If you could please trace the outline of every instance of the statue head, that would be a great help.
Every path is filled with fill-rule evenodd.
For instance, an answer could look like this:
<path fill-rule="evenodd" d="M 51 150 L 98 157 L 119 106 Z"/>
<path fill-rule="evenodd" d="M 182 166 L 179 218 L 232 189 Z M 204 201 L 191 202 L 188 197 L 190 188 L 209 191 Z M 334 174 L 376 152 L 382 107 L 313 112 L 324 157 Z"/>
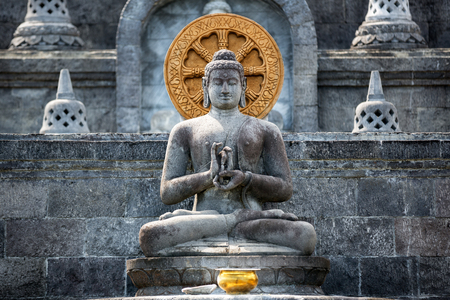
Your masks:
<path fill-rule="evenodd" d="M 218 76 L 219 72 L 217 71 L 222 71 L 219 76 L 223 77 L 222 80 L 229 76 L 228 80 L 231 80 L 231 77 L 237 77 L 240 92 L 239 99 L 239 106 L 244 107 L 246 103 L 245 100 L 246 78 L 244 76 L 244 69 L 242 65 L 236 60 L 236 56 L 233 52 L 229 50 L 224 49 L 216 52 L 213 57 L 212 61 L 206 65 L 205 70 L 205 75 L 203 78 L 203 83 L 202 83 L 204 94 L 204 107 L 207 108 L 210 106 L 211 102 L 209 91 L 209 88 L 213 80 L 210 75 Z M 235 90 L 231 88 L 230 91 L 232 94 Z M 231 96 L 237 96 L 236 94 Z M 230 72 L 223 72 L 228 71 Z"/>

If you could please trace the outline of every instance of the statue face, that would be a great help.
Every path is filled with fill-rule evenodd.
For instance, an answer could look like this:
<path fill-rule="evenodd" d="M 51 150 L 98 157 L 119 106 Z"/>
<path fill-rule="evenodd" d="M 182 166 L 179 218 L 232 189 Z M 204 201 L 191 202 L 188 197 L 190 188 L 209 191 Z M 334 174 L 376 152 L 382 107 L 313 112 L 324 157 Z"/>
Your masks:
<path fill-rule="evenodd" d="M 239 102 L 243 89 L 240 78 L 239 71 L 232 69 L 216 69 L 211 72 L 209 80 L 208 91 L 209 96 L 212 106 L 219 109 L 231 109 L 238 106 Z"/>

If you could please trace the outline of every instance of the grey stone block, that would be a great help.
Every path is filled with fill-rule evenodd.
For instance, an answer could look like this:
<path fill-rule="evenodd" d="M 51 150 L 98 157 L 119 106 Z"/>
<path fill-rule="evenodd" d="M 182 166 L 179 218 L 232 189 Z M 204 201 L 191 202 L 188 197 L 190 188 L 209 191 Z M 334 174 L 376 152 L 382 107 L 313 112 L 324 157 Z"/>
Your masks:
<path fill-rule="evenodd" d="M 418 127 L 418 131 L 429 132 L 450 132 L 450 121 L 448 117 L 450 114 L 450 108 L 438 108 L 428 107 L 426 108 L 417 108 L 418 115 L 417 116 Z"/>
<path fill-rule="evenodd" d="M 125 185 L 122 179 L 97 178 L 95 179 L 53 181 L 50 186 L 49 191 L 48 216 L 53 217 L 65 218 L 70 217 L 82 217 L 86 218 L 93 217 L 119 217 L 125 215 L 126 198 L 125 197 Z"/>
<path fill-rule="evenodd" d="M 293 85 L 294 95 L 301 95 L 299 103 L 294 103 L 295 106 L 315 106 L 318 104 L 317 99 L 318 101 L 317 94 L 317 80 L 316 76 L 308 75 L 310 76 L 302 75 L 294 75 L 293 80 Z M 314 118 L 316 116 L 310 116 L 310 118 Z"/>
<path fill-rule="evenodd" d="M 424 178 L 410 179 L 408 178 L 404 183 L 404 209 L 403 214 L 407 216 L 432 216 L 434 208 L 434 190 L 433 179 Z"/>
<path fill-rule="evenodd" d="M 190 198 L 176 205 L 165 205 L 160 198 L 160 179 L 152 178 L 143 179 L 129 180 L 127 183 L 127 189 L 126 198 L 128 199 L 127 204 L 127 217 L 158 217 L 163 214 L 178 209 L 185 209 L 192 210 L 193 198 Z"/>
<path fill-rule="evenodd" d="M 345 20 L 345 5 L 343 5 L 342 1 L 334 1 L 326 0 L 324 1 L 307 1 L 313 15 L 314 15 L 314 19 L 315 23 L 336 23 L 336 20 Z"/>
<path fill-rule="evenodd" d="M 420 270 L 419 274 L 420 280 L 420 296 L 433 295 L 450 295 L 450 257 L 427 257 L 425 258 L 420 258 Z"/>
<path fill-rule="evenodd" d="M 293 71 L 294 75 L 317 75 L 318 69 L 317 45 L 293 45 Z"/>
<path fill-rule="evenodd" d="M 46 216 L 46 209 L 48 197 L 48 187 L 40 181 L 8 180 L 2 180 L 0 183 L 0 190 L 2 191 L 0 194 L 0 218 L 42 218 Z M 4 149 L 9 152 L 14 150 L 14 148 Z M 3 151 L 2 147 L 0 146 L 1 152 Z"/>
<path fill-rule="evenodd" d="M 370 178 L 368 179 L 360 179 L 358 183 L 357 192 L 358 215 L 363 216 L 399 216 L 403 215 L 404 207 L 403 203 L 404 187 L 403 181 L 397 178 Z"/>
<path fill-rule="evenodd" d="M 436 217 L 450 217 L 450 178 L 439 178 L 435 180 L 435 183 L 436 206 L 435 211 Z"/>
<path fill-rule="evenodd" d="M 389 297 L 400 295 L 409 296 L 418 296 L 418 290 L 417 281 L 418 263 L 417 258 L 393 257 L 378 257 L 376 258 L 361 258 L 361 293 L 368 296 Z"/>
<path fill-rule="evenodd" d="M 327 257 L 331 262 L 331 267 L 330 272 L 327 276 L 325 282 L 322 286 L 323 291 L 328 295 L 335 295 L 358 296 L 359 282 L 359 263 L 358 258 L 348 257 Z"/>
<path fill-rule="evenodd" d="M 23 220 L 18 219 L 14 220 L 10 220 L 6 222 L 7 233 L 6 240 L 6 256 L 11 257 L 34 257 L 71 256 L 82 255 L 85 241 L 85 225 L 82 220 L 72 219 L 63 219 Z"/>
<path fill-rule="evenodd" d="M 87 225 L 86 254 L 90 256 L 144 256 L 139 246 L 139 231 L 142 225 L 156 219 L 142 218 L 138 219 L 120 218 L 95 218 L 87 221 Z"/>
<path fill-rule="evenodd" d="M 299 25 L 295 25 L 291 26 L 292 37 L 292 41 L 294 45 L 316 45 L 317 43 L 317 38 L 315 26 L 313 21 L 309 21 Z"/>
<path fill-rule="evenodd" d="M 141 71 L 141 50 L 140 46 L 136 45 L 117 45 L 117 68 L 116 72 L 117 76 L 139 76 Z"/>
<path fill-rule="evenodd" d="M 15 299 L 33 296 L 34 297 L 44 297 L 45 295 L 46 276 L 45 259 L 41 258 L 8 258 L 4 259 L 0 259 L 0 297 L 3 299 Z"/>
<path fill-rule="evenodd" d="M 136 45 L 140 46 L 141 35 L 142 25 L 142 20 L 130 19 L 122 17 L 119 25 L 120 29 L 117 33 L 117 45 Z"/>
<path fill-rule="evenodd" d="M 356 215 L 356 204 L 354 192 L 356 188 L 356 181 L 352 179 L 348 180 L 339 178 L 294 178 L 293 183 L 294 189 L 293 196 L 290 200 L 286 202 L 268 205 L 268 207 L 276 207 L 288 212 L 294 213 L 298 216 L 307 217 L 327 217 L 350 216 Z"/>
<path fill-rule="evenodd" d="M 5 246 L 5 222 L 2 220 L 0 220 L 0 259 L 4 257 L 5 251 L 4 252 Z"/>
<path fill-rule="evenodd" d="M 123 133 L 138 133 L 140 129 L 140 120 L 139 116 L 141 115 L 141 109 L 139 108 L 117 107 L 116 111 L 117 117 L 117 131 Z"/>
<path fill-rule="evenodd" d="M 404 256 L 450 256 L 450 219 L 434 218 L 402 218 L 395 221 L 395 232 L 396 254 Z"/>
<path fill-rule="evenodd" d="M 60 296 L 83 297 L 118 297 L 124 295 L 126 282 L 125 275 L 125 258 L 48 258 L 47 296 L 53 297 Z"/>
<path fill-rule="evenodd" d="M 406 142 L 399 141 L 395 143 L 388 141 L 384 141 L 382 148 L 382 158 L 387 159 L 409 159 L 440 158 L 440 141 L 416 141 L 412 142 L 410 141 Z"/>
<path fill-rule="evenodd" d="M 394 254 L 394 222 L 392 219 L 360 218 L 332 218 L 328 219 L 316 219 L 315 226 L 318 238 L 318 242 L 316 248 L 317 255 L 328 255 L 337 256 L 341 255 L 352 256 L 390 256 Z"/>
<path fill-rule="evenodd" d="M 351 43 L 355 36 L 355 32 L 358 28 L 361 23 L 343 23 L 320 23 L 316 24 L 317 40 L 318 45 L 319 49 L 347 49 L 350 47 Z"/>
<path fill-rule="evenodd" d="M 205 282 L 213 283 L 214 282 L 210 272 L 207 270 L 203 268 L 192 268 L 184 271 L 182 277 L 182 281 L 183 285 L 192 286 L 204 285 Z"/>
<path fill-rule="evenodd" d="M 335 131 L 344 132 L 351 132 L 353 129 L 353 118 L 355 114 L 355 107 L 319 107 L 319 117 L 318 121 L 320 130 L 326 132 L 331 132 Z"/>
<path fill-rule="evenodd" d="M 103 132 L 103 133 L 110 132 L 116 132 L 116 116 L 115 109 L 95 108 L 87 108 L 88 113 L 87 118 L 87 122 L 89 125 L 90 131 L 94 133 L 98 133 Z"/>
<path fill-rule="evenodd" d="M 316 132 L 318 129 L 318 106 L 294 106 L 293 117 L 293 128 L 295 132 Z"/>
<path fill-rule="evenodd" d="M 299 25 L 304 23 L 313 21 L 313 17 L 306 1 L 299 1 L 279 0 L 273 1 L 278 4 L 283 10 L 292 25 Z"/>

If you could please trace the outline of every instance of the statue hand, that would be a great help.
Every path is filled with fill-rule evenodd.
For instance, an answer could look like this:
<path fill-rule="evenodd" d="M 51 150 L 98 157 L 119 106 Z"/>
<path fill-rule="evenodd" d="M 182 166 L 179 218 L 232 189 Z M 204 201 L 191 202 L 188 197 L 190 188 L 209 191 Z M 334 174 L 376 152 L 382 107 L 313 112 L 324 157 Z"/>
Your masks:
<path fill-rule="evenodd" d="M 218 160 L 218 148 L 222 146 L 224 144 L 214 142 L 211 148 L 211 163 L 209 173 L 210 171 L 211 179 L 215 179 L 217 176 L 220 170 L 220 163 Z"/>
<path fill-rule="evenodd" d="M 228 191 L 233 189 L 240 185 L 244 182 L 245 178 L 245 173 L 239 170 L 228 170 L 220 172 L 217 177 L 215 177 L 213 182 L 216 187 L 221 190 Z M 220 178 L 223 178 L 226 177 L 230 178 L 229 182 L 225 185 L 220 184 Z"/>

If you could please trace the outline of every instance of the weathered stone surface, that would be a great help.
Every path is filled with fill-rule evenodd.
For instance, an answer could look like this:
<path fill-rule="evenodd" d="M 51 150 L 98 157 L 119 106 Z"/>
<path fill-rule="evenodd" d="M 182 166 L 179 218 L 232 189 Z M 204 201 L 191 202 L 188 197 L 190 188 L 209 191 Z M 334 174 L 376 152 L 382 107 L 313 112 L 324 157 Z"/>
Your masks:
<path fill-rule="evenodd" d="M 116 297 L 124 295 L 125 291 L 125 279 L 124 275 L 125 267 L 125 258 L 87 258 L 81 257 L 79 258 L 48 258 L 47 296 L 53 296 L 92 297 L 103 297 L 107 296 L 112 297 Z"/>
<path fill-rule="evenodd" d="M 357 258 L 351 257 L 336 257 L 332 256 L 327 258 L 331 260 L 331 266 L 330 273 L 328 274 L 324 284 L 323 284 L 322 288 L 327 295 L 335 295 L 358 296 L 359 280 L 359 262 Z"/>
<path fill-rule="evenodd" d="M 5 222 L 2 220 L 0 220 L 0 258 L 2 258 L 4 257 L 5 241 Z"/>
<path fill-rule="evenodd" d="M 394 221 L 391 219 L 379 218 L 381 219 L 371 218 L 332 218 L 328 219 L 318 219 L 315 223 L 318 239 L 317 247 L 316 251 L 317 255 L 336 255 L 357 256 L 361 255 L 368 256 L 389 256 L 394 254 L 394 237 L 393 233 Z"/>
<path fill-rule="evenodd" d="M 125 215 L 126 198 L 125 197 L 125 185 L 123 179 L 110 179 L 103 178 L 99 179 L 75 180 L 53 181 L 50 185 L 48 211 L 48 215 L 51 217 L 118 217 Z"/>
<path fill-rule="evenodd" d="M 7 233 L 6 240 L 6 256 L 13 257 L 40 257 L 63 256 L 74 256 L 83 254 L 83 248 L 85 241 L 85 225 L 82 220 L 72 219 L 58 219 L 30 220 L 19 219 L 15 220 L 10 220 L 6 222 Z"/>
<path fill-rule="evenodd" d="M 175 205 L 166 205 L 161 201 L 160 192 L 160 179 L 152 178 L 147 178 L 145 179 L 141 179 L 129 180 L 127 183 L 127 191 L 126 195 L 127 201 L 127 217 L 158 217 L 163 214 L 178 209 L 186 209 L 191 210 L 193 203 L 193 197 Z"/>
<path fill-rule="evenodd" d="M 433 295 L 450 295 L 450 261 L 449 257 L 442 258 L 436 257 L 427 257 L 425 258 L 420 258 L 420 270 L 419 274 L 420 278 L 420 296 Z"/>
<path fill-rule="evenodd" d="M 383 297 L 383 296 L 396 295 L 401 295 L 418 296 L 418 290 L 417 281 L 418 263 L 417 258 L 393 257 L 379 257 L 375 258 L 361 258 L 361 292 L 363 295 Z"/>
<path fill-rule="evenodd" d="M 208 282 L 212 283 L 213 279 L 210 272 L 207 270 L 199 268 L 200 269 L 192 268 L 184 271 L 181 279 L 184 285 L 193 286 L 203 285 Z"/>
<path fill-rule="evenodd" d="M 435 207 L 436 213 L 436 217 L 450 217 L 450 179 L 448 178 L 440 178 L 435 180 L 435 185 L 436 205 L 436 209 Z"/>
<path fill-rule="evenodd" d="M 45 265 L 45 259 L 41 258 L 0 258 L 0 296 L 4 299 L 15 299 L 23 297 L 45 297 L 45 286 L 46 282 L 45 278 L 46 274 Z"/>
<path fill-rule="evenodd" d="M 403 204 L 403 200 L 404 186 L 402 181 L 397 178 L 372 178 L 368 179 L 361 179 L 358 183 L 357 193 L 358 215 L 363 216 L 397 216 L 402 215 L 404 209 Z"/>
<path fill-rule="evenodd" d="M 450 256 L 450 219 L 438 218 L 440 219 L 428 218 L 402 218 L 395 221 L 395 234 L 396 252 L 398 255 L 409 256 L 419 256 L 423 257 L 430 256 Z"/>
<path fill-rule="evenodd" d="M 434 193 L 433 184 L 435 180 L 431 179 L 423 178 L 408 179 L 404 182 L 405 190 L 404 199 L 404 209 L 403 214 L 407 216 L 432 216 L 434 208 Z"/>
<path fill-rule="evenodd" d="M 326 217 L 349 216 L 356 215 L 356 204 L 355 197 L 356 181 L 351 179 L 350 180 L 333 178 L 294 178 L 293 181 L 294 190 L 292 198 L 288 202 L 266 204 L 266 208 L 279 208 L 287 212 L 293 213 L 299 216 L 308 217 Z"/>
<path fill-rule="evenodd" d="M 154 220 L 149 218 L 132 219 L 128 218 L 94 218 L 87 221 L 87 228 L 86 247 L 85 251 L 87 255 L 92 256 L 143 256 L 142 252 L 139 246 L 139 239 L 138 241 L 140 227 L 146 223 Z"/>
<path fill-rule="evenodd" d="M 8 180 L 2 180 L 0 183 L 0 205 L 2 208 L 0 211 L 0 218 L 42 218 L 46 216 L 46 209 L 48 197 L 48 187 L 44 184 L 38 181 Z"/>
<path fill-rule="evenodd" d="M 385 159 L 422 159 L 426 157 L 429 158 L 440 158 L 440 141 L 425 141 L 413 143 L 404 142 L 392 143 L 391 141 L 383 142 L 381 155 Z"/>

